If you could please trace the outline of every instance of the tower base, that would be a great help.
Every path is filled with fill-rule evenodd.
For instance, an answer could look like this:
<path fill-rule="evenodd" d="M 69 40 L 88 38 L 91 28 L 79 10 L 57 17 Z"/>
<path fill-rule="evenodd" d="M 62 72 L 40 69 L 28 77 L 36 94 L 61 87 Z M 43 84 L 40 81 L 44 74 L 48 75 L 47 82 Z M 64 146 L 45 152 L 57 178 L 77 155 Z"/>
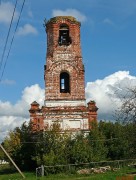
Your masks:
<path fill-rule="evenodd" d="M 66 105 L 60 106 L 43 106 L 40 108 L 38 103 L 35 100 L 31 105 L 31 109 L 29 110 L 30 114 L 30 123 L 31 121 L 33 131 L 39 131 L 43 130 L 44 131 L 49 130 L 52 128 L 53 124 L 57 123 L 58 124 L 61 131 L 65 131 L 65 130 L 74 132 L 75 131 L 88 131 L 91 127 L 91 122 L 93 121 L 97 121 L 97 112 L 98 108 L 96 106 L 94 101 L 91 101 L 89 102 L 87 107 L 85 106 L 70 106 Z"/>

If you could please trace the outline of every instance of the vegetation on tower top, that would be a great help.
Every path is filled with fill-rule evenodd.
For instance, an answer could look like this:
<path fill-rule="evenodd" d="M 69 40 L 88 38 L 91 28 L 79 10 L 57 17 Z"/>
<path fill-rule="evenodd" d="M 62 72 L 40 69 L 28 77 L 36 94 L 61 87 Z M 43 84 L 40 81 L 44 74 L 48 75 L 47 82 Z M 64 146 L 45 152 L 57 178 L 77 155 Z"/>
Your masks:
<path fill-rule="evenodd" d="M 54 17 L 49 20 L 48 20 L 46 24 L 50 23 L 52 23 L 50 22 L 55 23 L 62 20 L 66 20 L 71 21 L 71 23 L 79 24 L 80 26 L 80 22 L 76 20 L 77 19 L 71 16 L 57 16 L 55 17 Z"/>

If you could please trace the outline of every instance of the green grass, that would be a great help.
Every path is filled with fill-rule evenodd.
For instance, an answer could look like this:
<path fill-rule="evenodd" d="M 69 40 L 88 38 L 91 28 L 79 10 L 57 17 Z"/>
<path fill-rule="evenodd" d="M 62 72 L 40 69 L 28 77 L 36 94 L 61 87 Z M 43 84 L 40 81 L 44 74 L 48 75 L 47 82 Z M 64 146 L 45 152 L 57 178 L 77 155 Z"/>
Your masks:
<path fill-rule="evenodd" d="M 132 168 L 124 168 L 115 172 L 112 172 L 112 171 L 102 174 L 83 175 L 68 174 L 65 174 L 49 175 L 42 178 L 37 178 L 40 180 L 64 180 L 62 179 L 71 180 L 116 180 L 116 177 L 127 176 L 128 176 L 128 173 L 136 173 L 136 169 Z M 8 167 L 7 168 L 3 167 L 0 166 L 0 180 L 21 180 L 23 179 L 19 173 L 15 172 L 15 169 L 12 169 Z M 29 180 L 34 180 L 36 179 L 35 172 L 25 172 L 24 174 L 26 178 L 24 179 Z M 136 175 L 134 179 L 135 180 L 136 180 Z"/>
<path fill-rule="evenodd" d="M 118 177 L 123 176 L 128 176 L 127 173 L 131 173 L 135 172 L 135 169 L 129 169 L 124 168 L 124 169 L 116 171 L 117 172 L 113 172 L 111 171 L 103 174 L 99 174 L 85 175 L 64 175 L 66 174 L 53 175 L 47 176 L 45 179 L 52 180 L 64 180 L 62 179 L 71 180 L 115 180 L 116 178 L 116 177 L 120 176 Z M 135 175 L 135 180 L 136 180 L 136 176 Z M 43 179 L 44 180 L 44 177 Z"/>

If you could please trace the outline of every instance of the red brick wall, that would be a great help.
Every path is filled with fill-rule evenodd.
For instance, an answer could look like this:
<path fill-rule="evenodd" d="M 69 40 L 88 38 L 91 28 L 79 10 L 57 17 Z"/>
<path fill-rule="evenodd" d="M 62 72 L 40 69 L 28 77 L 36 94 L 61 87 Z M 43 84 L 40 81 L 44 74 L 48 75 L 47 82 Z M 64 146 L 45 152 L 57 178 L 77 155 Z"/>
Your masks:
<path fill-rule="evenodd" d="M 47 38 L 47 45 L 46 64 L 44 74 L 45 83 L 45 105 L 40 108 L 38 103 L 34 101 L 31 105 L 30 111 L 30 121 L 33 125 L 33 131 L 45 130 L 49 128 L 54 122 L 58 121 L 61 126 L 63 132 L 67 127 L 71 131 L 85 130 L 85 131 L 91 128 L 91 122 L 97 120 L 97 111 L 98 109 L 94 101 L 90 101 L 88 104 L 88 107 L 86 107 L 85 102 L 85 95 L 84 72 L 84 67 L 82 61 L 80 42 L 80 24 L 74 17 L 68 17 L 62 16 L 53 18 L 47 22 L 46 26 Z M 69 28 L 69 32 L 72 42 L 69 46 L 64 45 L 60 46 L 58 43 L 59 33 L 59 28 L 62 23 L 67 25 Z M 60 72 L 68 72 L 70 79 L 70 92 L 64 93 L 60 92 Z M 54 104 L 59 101 L 62 103 L 63 101 L 63 105 L 58 103 L 56 106 Z M 46 103 L 46 102 L 51 102 L 50 104 Z"/>
<path fill-rule="evenodd" d="M 71 21 L 70 19 L 62 17 L 55 21 L 49 21 L 46 26 L 47 38 L 47 48 L 46 67 L 45 74 L 46 100 L 60 100 L 64 99 L 69 100 L 81 100 L 85 99 L 85 95 L 84 76 L 84 67 L 82 61 L 81 53 L 80 40 L 80 25 L 81 24 L 76 21 Z M 72 40 L 72 43 L 68 46 L 60 46 L 58 43 L 59 34 L 59 30 L 60 26 L 63 22 L 69 26 L 69 33 Z M 60 74 L 62 71 L 66 71 L 70 76 L 70 93 L 60 93 Z"/>

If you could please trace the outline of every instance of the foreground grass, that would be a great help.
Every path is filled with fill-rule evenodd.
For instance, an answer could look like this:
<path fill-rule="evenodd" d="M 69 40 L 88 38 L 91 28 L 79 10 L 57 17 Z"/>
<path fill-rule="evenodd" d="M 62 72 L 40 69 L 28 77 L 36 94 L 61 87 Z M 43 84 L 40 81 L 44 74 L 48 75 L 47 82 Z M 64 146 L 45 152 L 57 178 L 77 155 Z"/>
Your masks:
<path fill-rule="evenodd" d="M 62 179 L 71 180 L 116 180 L 117 177 L 121 177 L 124 176 L 128 177 L 128 175 L 130 178 L 130 174 L 135 172 L 136 170 L 131 168 L 132 169 L 126 168 L 119 170 L 115 172 L 113 172 L 111 171 L 103 174 L 99 174 L 85 175 L 69 175 L 71 174 L 67 175 L 62 174 L 58 175 L 51 175 L 46 177 L 45 179 L 52 180 L 64 180 Z M 134 180 L 136 180 L 136 175 L 135 178 L 133 174 Z M 127 174 L 129 173 L 129 175 Z M 42 179 L 44 180 L 44 178 Z M 128 178 L 127 180 L 129 180 Z"/>
<path fill-rule="evenodd" d="M 132 178 L 132 175 L 129 175 L 135 173 L 136 175 L 136 169 L 132 168 L 124 168 L 115 172 L 112 172 L 112 171 L 102 174 L 83 175 L 67 174 L 63 174 L 51 175 L 40 178 L 37 179 L 42 180 L 64 180 L 62 179 L 71 180 L 116 180 L 117 177 L 121 177 L 124 176 L 128 177 L 127 180 L 131 179 L 129 177 L 131 176 Z M 23 179 L 19 173 L 17 173 L 13 170 L 6 168 L 8 169 L 1 169 L 0 167 L 0 180 L 21 180 Z M 25 172 L 24 174 L 26 178 L 24 179 L 29 180 L 35 180 L 36 178 L 35 173 Z M 134 178 L 132 179 L 136 180 L 136 176 L 133 175 Z"/>

